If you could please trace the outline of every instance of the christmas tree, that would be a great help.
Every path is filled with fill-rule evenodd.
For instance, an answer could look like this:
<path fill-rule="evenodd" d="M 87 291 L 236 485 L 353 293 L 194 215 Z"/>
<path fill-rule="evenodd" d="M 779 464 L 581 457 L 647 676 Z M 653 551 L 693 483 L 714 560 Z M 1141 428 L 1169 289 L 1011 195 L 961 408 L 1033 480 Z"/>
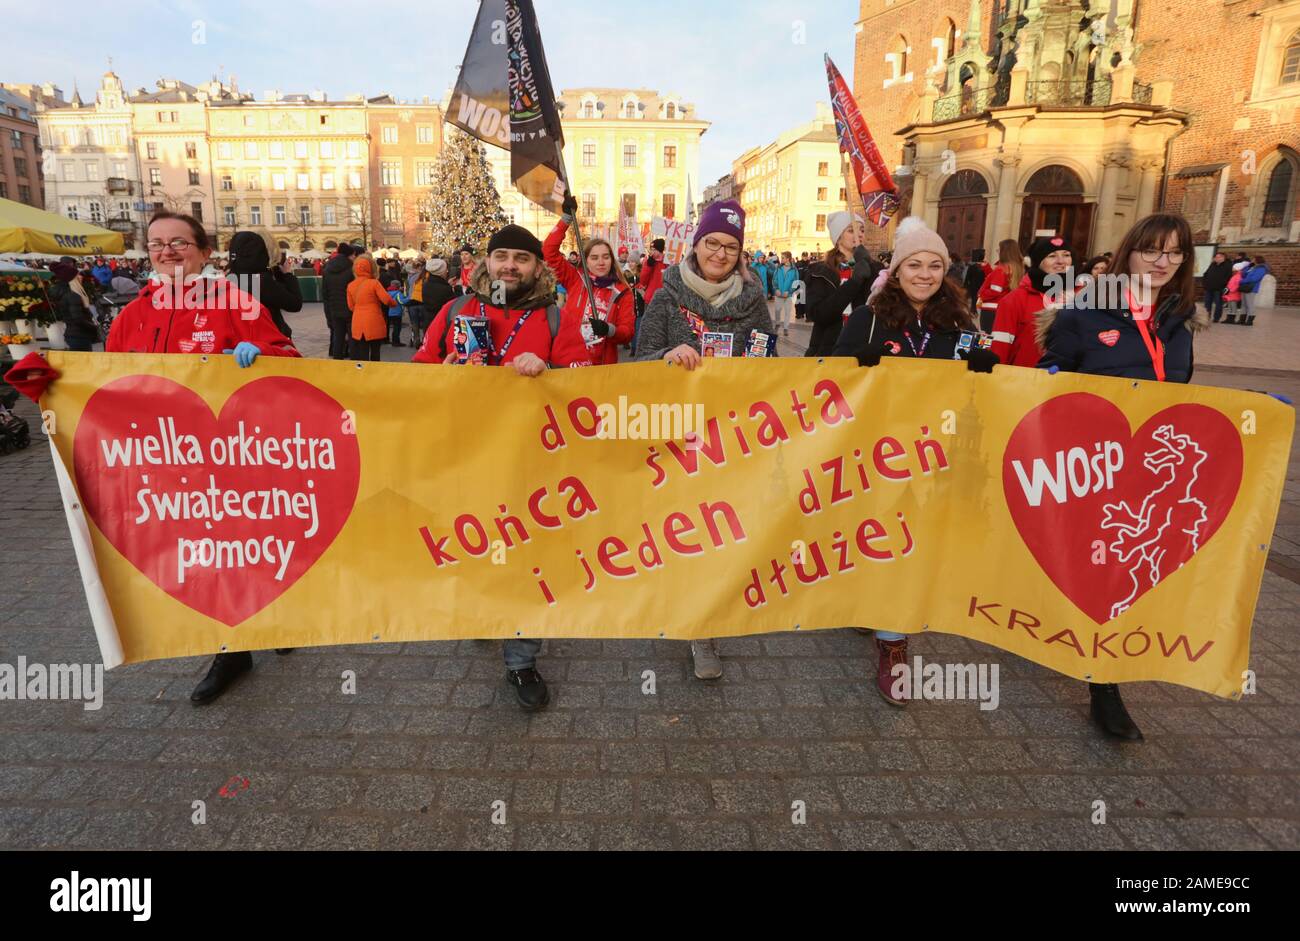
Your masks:
<path fill-rule="evenodd" d="M 429 199 L 432 227 L 432 248 L 437 254 L 448 255 L 466 243 L 482 252 L 490 236 L 508 221 L 500 206 L 500 198 L 494 183 L 483 145 L 480 141 L 448 125 L 444 146 L 437 163 Z"/>

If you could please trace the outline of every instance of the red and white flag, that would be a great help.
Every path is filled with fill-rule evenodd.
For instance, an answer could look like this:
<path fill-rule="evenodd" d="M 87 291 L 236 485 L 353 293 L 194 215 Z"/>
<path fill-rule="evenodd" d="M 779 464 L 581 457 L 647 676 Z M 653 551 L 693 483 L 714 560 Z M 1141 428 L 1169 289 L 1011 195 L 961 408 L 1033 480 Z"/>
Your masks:
<path fill-rule="evenodd" d="M 899 190 L 887 168 L 864 120 L 850 89 L 828 54 L 825 58 L 833 110 L 842 153 L 848 155 L 863 205 L 870 220 L 880 227 L 886 226 L 900 206 Z"/>

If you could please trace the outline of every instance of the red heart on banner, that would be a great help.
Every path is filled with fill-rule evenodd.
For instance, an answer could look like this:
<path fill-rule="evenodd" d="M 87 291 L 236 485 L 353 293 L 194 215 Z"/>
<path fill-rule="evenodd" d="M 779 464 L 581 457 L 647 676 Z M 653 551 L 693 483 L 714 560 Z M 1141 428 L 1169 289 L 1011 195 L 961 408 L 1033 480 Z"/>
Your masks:
<path fill-rule="evenodd" d="M 203 398 L 184 386 L 157 376 L 130 376 L 109 383 L 91 396 L 78 423 L 73 449 L 74 472 L 85 510 L 111 544 L 148 578 L 175 599 L 205 615 L 233 627 L 265 608 L 293 585 L 329 547 L 352 512 L 359 484 L 360 455 L 356 437 L 340 403 L 308 383 L 288 377 L 269 377 L 249 383 L 232 394 L 216 418 Z"/>
<path fill-rule="evenodd" d="M 1120 338 L 1120 332 L 1117 330 L 1111 330 L 1107 331 L 1103 331 L 1098 334 L 1098 338 L 1101 342 L 1109 347 L 1114 347 Z"/>
<path fill-rule="evenodd" d="M 1243 452 L 1237 428 L 1219 412 L 1200 404 L 1177 404 L 1154 415 L 1132 434 L 1125 414 L 1109 401 L 1088 392 L 1055 397 L 1025 415 L 1010 438 L 1003 459 L 1003 489 L 1015 526 L 1042 569 L 1068 599 L 1100 625 L 1117 616 L 1187 562 L 1217 531 L 1233 506 L 1242 478 Z"/>

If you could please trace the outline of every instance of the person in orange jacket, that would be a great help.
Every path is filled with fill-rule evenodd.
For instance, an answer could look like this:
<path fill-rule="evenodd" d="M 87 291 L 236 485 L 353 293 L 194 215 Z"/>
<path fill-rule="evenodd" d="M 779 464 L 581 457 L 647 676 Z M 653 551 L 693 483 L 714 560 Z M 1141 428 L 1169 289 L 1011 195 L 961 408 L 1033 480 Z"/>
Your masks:
<path fill-rule="evenodd" d="M 353 261 L 354 280 L 347 285 L 347 306 L 352 312 L 352 359 L 364 361 L 381 361 L 380 349 L 388 337 L 388 326 L 385 308 L 394 306 L 396 302 L 374 276 L 374 267 L 371 255 L 363 254 Z"/>
<path fill-rule="evenodd" d="M 1030 267 L 1016 288 L 998 303 L 992 332 L 993 338 L 992 351 L 1003 364 L 1036 368 L 1043 355 L 1036 338 L 1038 314 L 1048 307 L 1061 307 L 1072 296 L 1074 285 L 1070 272 L 1073 256 L 1071 248 L 1064 237 L 1037 238 L 1030 248 Z"/>
<path fill-rule="evenodd" d="M 591 240 L 584 247 L 584 262 L 592 284 L 595 306 L 594 312 L 580 271 L 561 254 L 560 247 L 576 217 L 577 201 L 569 196 L 564 203 L 564 213 L 543 244 L 543 256 L 546 263 L 566 292 L 567 298 L 563 311 L 581 318 L 583 335 L 592 365 L 615 365 L 618 361 L 618 347 L 631 341 L 635 330 L 635 309 L 632 292 L 620 268 L 614 264 L 614 253 L 609 243 L 602 239 Z"/>
<path fill-rule="evenodd" d="M 978 296 L 978 310 L 981 331 L 991 334 L 996 316 L 997 305 L 1014 287 L 1019 285 L 1025 274 L 1023 254 L 1018 242 L 1012 238 L 1000 242 L 998 261 L 980 288 Z"/>

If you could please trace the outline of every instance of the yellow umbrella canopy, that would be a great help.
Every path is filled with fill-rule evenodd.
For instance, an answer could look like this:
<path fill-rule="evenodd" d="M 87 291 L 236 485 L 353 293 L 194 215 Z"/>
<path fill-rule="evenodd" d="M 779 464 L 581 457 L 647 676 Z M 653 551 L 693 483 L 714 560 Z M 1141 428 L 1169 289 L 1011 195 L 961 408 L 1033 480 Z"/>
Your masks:
<path fill-rule="evenodd" d="M 7 199 L 0 199 L 0 252 L 30 253 L 35 252 L 57 255 L 121 254 L 124 246 L 122 235 L 87 223 L 74 220 Z"/>

